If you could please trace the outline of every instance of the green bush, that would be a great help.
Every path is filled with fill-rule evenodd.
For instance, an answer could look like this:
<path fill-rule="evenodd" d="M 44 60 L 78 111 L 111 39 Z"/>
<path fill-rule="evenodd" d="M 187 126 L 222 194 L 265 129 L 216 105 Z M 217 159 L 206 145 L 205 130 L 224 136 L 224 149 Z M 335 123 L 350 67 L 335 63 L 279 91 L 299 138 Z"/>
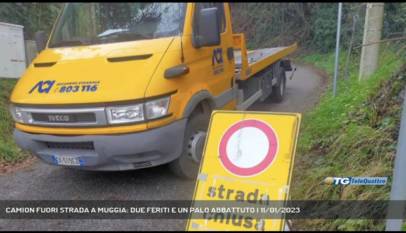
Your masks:
<path fill-rule="evenodd" d="M 380 67 L 369 79 L 361 81 L 357 79 L 359 57 L 354 57 L 351 63 L 349 80 L 339 79 L 337 96 L 333 98 L 330 86 L 318 105 L 311 111 L 304 115 L 299 140 L 292 183 L 292 200 L 388 200 L 391 185 L 381 186 L 334 186 L 323 184 L 323 180 L 327 177 L 372 176 L 388 176 L 390 185 L 393 168 L 393 158 L 396 152 L 397 136 L 403 99 L 400 94 L 406 84 L 406 71 L 405 60 L 399 58 L 393 48 L 381 51 L 380 60 Z M 363 220 L 340 220 L 302 220 L 297 222 L 299 229 L 350 230 L 358 229 L 383 230 L 383 221 Z M 334 65 L 334 53 L 323 55 L 319 54 L 302 57 L 301 60 L 313 64 L 327 71 L 330 77 L 333 72 Z M 343 55 L 340 60 L 345 60 Z"/>
<path fill-rule="evenodd" d="M 24 159 L 29 155 L 25 152 L 21 151 L 14 142 L 12 134 L 13 134 L 14 124 L 11 116 L 9 112 L 9 97 L 10 93 L 16 82 L 15 80 L 4 79 L 0 79 L 0 140 L 0 163 L 4 162 L 11 163 L 17 162 Z"/>
<path fill-rule="evenodd" d="M 20 2 L 11 3 L 2 2 L 0 5 L 0 22 L 4 22 L 9 23 L 23 25 L 24 27 L 24 35 L 25 39 L 33 39 L 35 31 L 43 30 L 49 34 L 58 14 L 63 4 L 58 3 Z"/>

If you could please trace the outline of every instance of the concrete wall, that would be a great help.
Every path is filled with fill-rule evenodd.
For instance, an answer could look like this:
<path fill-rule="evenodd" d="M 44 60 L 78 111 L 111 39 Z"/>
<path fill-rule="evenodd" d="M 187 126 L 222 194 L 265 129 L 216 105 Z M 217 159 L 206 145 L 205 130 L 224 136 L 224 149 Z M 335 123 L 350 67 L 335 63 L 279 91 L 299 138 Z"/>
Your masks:
<path fill-rule="evenodd" d="M 380 44 L 378 43 L 381 38 L 383 22 L 384 12 L 384 3 L 368 3 L 366 11 L 364 31 L 363 40 L 363 47 L 362 47 L 360 64 L 359 79 L 363 79 L 367 78 L 375 72 L 378 66 L 379 50 Z"/>
<path fill-rule="evenodd" d="M 27 68 L 31 63 L 33 59 L 37 56 L 37 51 L 36 44 L 34 40 L 25 40 L 25 45 L 26 63 Z"/>

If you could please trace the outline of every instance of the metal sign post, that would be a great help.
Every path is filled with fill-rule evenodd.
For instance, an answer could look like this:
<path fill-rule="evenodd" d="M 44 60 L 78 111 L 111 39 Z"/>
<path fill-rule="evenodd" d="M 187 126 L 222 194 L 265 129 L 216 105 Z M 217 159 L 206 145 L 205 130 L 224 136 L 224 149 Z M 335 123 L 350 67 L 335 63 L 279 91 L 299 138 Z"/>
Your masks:
<path fill-rule="evenodd" d="M 337 86 L 338 67 L 339 63 L 339 53 L 340 39 L 341 23 L 342 7 L 342 3 L 339 3 L 338 8 L 337 27 L 336 42 L 335 61 L 335 67 L 333 85 L 333 96 L 336 96 Z"/>
<path fill-rule="evenodd" d="M 403 221 L 401 218 L 397 219 L 391 219 L 390 216 L 400 215 L 404 214 L 405 203 L 404 202 L 406 199 L 406 184 L 403 177 L 406 177 L 406 125 L 406 95 L 404 95 L 403 110 L 402 108 L 401 122 L 398 139 L 397 149 L 394 168 L 392 185 L 390 199 L 391 202 L 388 207 L 388 218 L 386 224 L 386 231 L 400 231 Z M 396 203 L 394 201 L 403 201 Z"/>

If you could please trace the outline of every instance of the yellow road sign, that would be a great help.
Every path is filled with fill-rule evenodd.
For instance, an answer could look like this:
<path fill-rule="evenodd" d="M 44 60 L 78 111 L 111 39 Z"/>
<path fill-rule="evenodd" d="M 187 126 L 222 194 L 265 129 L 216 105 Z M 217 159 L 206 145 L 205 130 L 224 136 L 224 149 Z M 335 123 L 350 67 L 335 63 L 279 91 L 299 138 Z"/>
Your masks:
<path fill-rule="evenodd" d="M 290 182 L 301 116 L 295 113 L 244 112 L 234 111 L 215 111 L 212 115 L 207 138 L 194 194 L 192 208 L 197 206 L 197 201 L 227 201 L 233 203 L 238 203 L 238 207 L 245 202 L 266 205 L 266 200 L 275 201 L 284 201 L 288 198 Z M 187 230 L 283 230 L 284 224 L 283 216 L 279 219 L 271 218 L 258 218 L 251 213 L 220 213 L 210 212 L 202 218 L 196 218 L 197 214 L 192 213 L 186 227 Z"/>

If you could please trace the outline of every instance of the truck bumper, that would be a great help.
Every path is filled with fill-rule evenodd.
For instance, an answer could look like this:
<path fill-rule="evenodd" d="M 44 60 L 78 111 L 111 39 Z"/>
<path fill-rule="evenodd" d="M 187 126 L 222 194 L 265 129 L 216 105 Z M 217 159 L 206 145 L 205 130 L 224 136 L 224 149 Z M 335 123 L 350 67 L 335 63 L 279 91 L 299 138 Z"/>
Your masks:
<path fill-rule="evenodd" d="M 128 134 L 112 135 L 92 135 L 70 136 L 62 136 L 39 134 L 31 134 L 15 129 L 14 136 L 16 143 L 22 148 L 28 150 L 47 163 L 58 166 L 56 157 L 67 156 L 81 162 L 76 166 L 69 166 L 69 167 L 86 170 L 114 171 L 139 169 L 164 164 L 173 161 L 181 155 L 183 144 L 184 133 L 186 125 L 186 118 L 175 122 L 166 126 L 146 131 Z"/>

